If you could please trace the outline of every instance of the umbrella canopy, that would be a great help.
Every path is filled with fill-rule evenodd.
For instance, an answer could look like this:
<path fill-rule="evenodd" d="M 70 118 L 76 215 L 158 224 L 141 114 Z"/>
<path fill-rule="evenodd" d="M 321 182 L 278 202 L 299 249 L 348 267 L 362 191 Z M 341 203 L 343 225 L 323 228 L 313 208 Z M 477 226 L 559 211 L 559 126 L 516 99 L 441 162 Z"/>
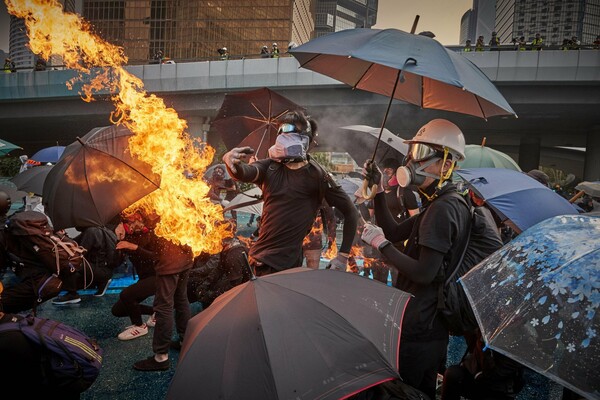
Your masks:
<path fill-rule="evenodd" d="M 341 187 L 344 191 L 351 199 L 356 199 L 355 194 L 358 189 L 362 187 L 362 180 L 358 178 L 347 177 L 338 179 L 336 181 Z"/>
<path fill-rule="evenodd" d="M 279 118 L 289 111 L 299 110 L 304 112 L 305 109 L 266 87 L 246 92 L 227 94 L 214 120 L 213 125 L 219 132 L 225 145 L 229 149 L 236 147 L 249 146 L 253 148 L 258 159 L 268 158 L 268 148 L 274 144 L 279 124 Z"/>
<path fill-rule="evenodd" d="M 42 196 L 45 181 L 49 173 L 53 167 L 52 165 L 41 165 L 39 166 L 31 167 L 16 175 L 10 181 L 16 185 L 17 189 L 28 193 L 32 193 L 38 196 Z"/>
<path fill-rule="evenodd" d="M 16 145 L 6 141 L 0 139 L 0 156 L 2 156 L 6 155 L 12 151 L 16 149 L 22 149 L 22 147 Z"/>
<path fill-rule="evenodd" d="M 381 161 L 387 158 L 395 158 L 401 161 L 408 152 L 408 145 L 404 143 L 404 139 L 384 128 L 382 132 L 381 128 L 364 125 L 352 125 L 340 127 L 346 131 L 345 133 L 348 137 L 341 141 L 340 146 L 348 148 L 347 152 L 354 158 L 353 154 L 357 153 L 361 153 L 374 149 L 381 131 L 381 150 L 378 154 L 376 161 Z M 365 161 L 371 158 L 370 156 L 355 160 L 361 168 Z"/>
<path fill-rule="evenodd" d="M 379 383 L 398 378 L 397 365 L 402 317 L 410 295 L 382 283 L 344 272 L 322 269 L 296 268 L 257 278 L 236 287 L 220 296 L 211 306 L 194 317 L 189 321 L 178 366 L 167 394 L 167 399 L 190 399 L 201 393 L 203 399 L 339 399 Z"/>
<path fill-rule="evenodd" d="M 600 197 L 600 181 L 583 181 L 576 185 L 575 189 L 579 191 L 583 191 L 586 194 L 593 197 Z"/>
<path fill-rule="evenodd" d="M 59 146 L 55 146 L 44 148 L 35 153 L 30 159 L 31 160 L 36 161 L 42 163 L 55 163 L 59 160 L 65 149 L 65 146 Z"/>
<path fill-rule="evenodd" d="M 458 162 L 459 167 L 467 169 L 470 168 L 504 168 L 521 172 L 521 169 L 511 157 L 504 153 L 483 145 L 465 145 L 465 159 Z"/>
<path fill-rule="evenodd" d="M 128 139 L 133 133 L 123 126 L 107 126 L 93 129 L 82 138 L 74 142 L 67 147 L 60 161 L 56 164 L 48 175 L 43 188 L 43 195 L 46 211 L 56 229 L 72 227 L 103 226 L 129 206 L 149 193 L 159 188 L 160 178 L 151 171 L 151 166 L 131 156 L 128 149 Z"/>
<path fill-rule="evenodd" d="M 395 29 L 368 29 L 359 28 L 340 31 L 314 39 L 289 51 L 299 61 L 300 66 L 328 76 L 359 89 L 377 93 L 426 108 L 450 111 L 486 118 L 498 115 L 515 115 L 514 111 L 499 91 L 484 73 L 470 61 L 459 53 L 448 50 L 434 39 L 421 35 L 415 35 Z"/>
<path fill-rule="evenodd" d="M 229 174 L 225 165 L 225 164 L 220 163 L 222 164 L 216 164 L 211 166 L 205 171 L 204 176 L 205 179 L 209 179 L 212 178 L 212 174 L 217 166 L 220 166 L 225 172 L 224 178 L 222 179 L 231 179 L 231 177 Z"/>
<path fill-rule="evenodd" d="M 600 218 L 568 215 L 553 217 L 530 228 L 464 275 L 461 280 L 476 316 L 484 338 L 489 347 L 552 379 L 589 399 L 600 399 L 600 381 L 597 376 L 600 363 L 600 234 Z"/>
<path fill-rule="evenodd" d="M 10 198 L 12 203 L 23 202 L 24 197 L 27 196 L 27 192 L 18 190 L 14 184 L 10 181 L 0 182 L 0 190 L 6 193 Z"/>
<path fill-rule="evenodd" d="M 226 208 L 224 208 L 224 212 L 228 211 L 233 210 L 240 212 L 245 212 L 257 215 L 262 215 L 263 205 L 262 196 L 262 192 L 260 188 L 255 187 L 240 193 L 230 201 Z"/>
<path fill-rule="evenodd" d="M 565 199 L 550 189 L 524 173 L 508 169 L 498 168 L 476 168 L 471 169 L 461 169 L 454 172 L 466 181 L 468 186 L 481 198 L 485 200 L 486 204 L 491 208 L 502 221 L 509 220 L 514 224 L 519 231 L 523 231 L 539 222 L 554 216 L 561 215 L 578 214 L 577 209 Z"/>

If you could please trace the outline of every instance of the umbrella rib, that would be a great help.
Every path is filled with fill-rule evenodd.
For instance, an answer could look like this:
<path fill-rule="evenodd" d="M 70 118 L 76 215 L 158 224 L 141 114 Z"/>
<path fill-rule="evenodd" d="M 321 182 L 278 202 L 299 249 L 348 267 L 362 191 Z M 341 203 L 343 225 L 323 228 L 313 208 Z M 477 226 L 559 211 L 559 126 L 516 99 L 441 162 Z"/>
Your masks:
<path fill-rule="evenodd" d="M 268 120 L 268 119 L 260 109 L 252 102 L 251 103 L 252 107 L 262 116 L 264 120 Z M 253 119 L 253 117 L 249 117 L 247 118 Z M 270 116 L 270 113 L 269 114 Z"/>
<path fill-rule="evenodd" d="M 356 86 L 361 82 L 364 77 L 375 64 L 374 63 L 370 63 L 368 67 L 358 79 L 352 86 L 353 91 L 355 88 L 356 90 Z M 395 86 L 394 88 L 391 97 L 393 98 L 395 90 Z"/>
<path fill-rule="evenodd" d="M 479 96 L 476 95 L 470 92 L 468 93 L 470 93 L 474 96 L 476 100 L 478 105 L 481 112 L 482 117 L 487 123 L 487 118 L 484 111 L 480 101 Z M 462 89 L 462 90 L 468 92 L 463 86 Z"/>

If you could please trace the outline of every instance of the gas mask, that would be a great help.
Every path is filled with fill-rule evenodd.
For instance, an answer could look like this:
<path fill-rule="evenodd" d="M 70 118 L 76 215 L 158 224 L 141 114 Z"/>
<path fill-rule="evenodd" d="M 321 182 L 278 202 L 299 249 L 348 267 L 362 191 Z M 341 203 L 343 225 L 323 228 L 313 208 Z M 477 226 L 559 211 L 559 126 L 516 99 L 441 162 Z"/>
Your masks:
<path fill-rule="evenodd" d="M 400 186 L 405 187 L 412 185 L 418 186 L 422 185 L 427 177 L 430 177 L 436 179 L 440 179 L 440 176 L 425 172 L 424 169 L 431 165 L 440 159 L 445 158 L 446 153 L 443 151 L 438 149 L 431 145 L 424 143 L 412 143 L 410 147 L 402 167 L 398 168 L 396 172 L 396 177 Z M 421 165 L 418 163 L 425 162 Z"/>
<path fill-rule="evenodd" d="M 296 127 L 291 124 L 282 124 L 279 131 L 275 144 L 269 148 L 268 153 L 270 158 L 276 161 L 284 163 L 305 161 L 307 158 L 307 153 L 310 142 L 309 136 L 296 132 L 295 133 Z"/>
<path fill-rule="evenodd" d="M 425 168 L 439 160 L 439 158 L 435 157 L 421 165 L 417 162 L 410 160 L 405 165 L 397 169 L 396 176 L 398 183 L 401 187 L 406 187 L 410 185 L 421 186 L 424 182 L 427 176 L 436 179 L 440 179 L 439 175 L 435 175 L 424 171 Z"/>

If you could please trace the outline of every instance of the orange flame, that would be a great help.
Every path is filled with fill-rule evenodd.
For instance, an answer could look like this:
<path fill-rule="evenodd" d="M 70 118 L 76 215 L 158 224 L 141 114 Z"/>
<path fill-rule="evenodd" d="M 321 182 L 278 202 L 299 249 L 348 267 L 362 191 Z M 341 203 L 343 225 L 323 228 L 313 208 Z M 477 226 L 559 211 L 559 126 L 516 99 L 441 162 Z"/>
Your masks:
<path fill-rule="evenodd" d="M 338 252 L 337 243 L 337 241 L 334 237 L 331 247 L 326 250 L 326 251 L 322 253 L 323 258 L 329 259 L 330 260 L 336 257 Z"/>
<path fill-rule="evenodd" d="M 221 205 L 213 204 L 207 197 L 209 187 L 202 179 L 203 174 L 212 161 L 216 150 L 197 139 L 191 138 L 186 131 L 187 123 L 171 108 L 167 108 L 162 99 L 146 92 L 142 81 L 122 67 L 128 62 L 122 48 L 106 42 L 91 31 L 91 26 L 78 15 L 62 12 L 62 6 L 55 0 L 6 0 L 9 13 L 25 20 L 31 50 L 47 60 L 52 55 L 60 55 L 65 66 L 80 72 L 80 76 L 66 84 L 72 89 L 78 81 L 84 82 L 80 93 L 84 101 L 92 101 L 94 94 L 101 90 L 110 93 L 115 109 L 111 115 L 111 121 L 116 124 L 123 124 L 134 133 L 129 142 L 129 150 L 133 156 L 151 165 L 153 172 L 161 176 L 161 188 L 153 192 L 130 207 L 156 213 L 162 218 L 156 229 L 157 234 L 178 244 L 185 244 L 191 247 L 195 255 L 205 252 L 215 254 L 222 249 L 222 239 L 233 236 L 231 224 L 225 223 Z"/>
<path fill-rule="evenodd" d="M 321 217 L 322 216 L 318 215 L 315 220 L 315 221 L 312 226 L 311 231 L 307 234 L 303 240 L 303 247 L 311 242 L 311 238 L 318 236 L 318 237 L 322 236 L 323 230 L 323 226 L 322 222 Z"/>

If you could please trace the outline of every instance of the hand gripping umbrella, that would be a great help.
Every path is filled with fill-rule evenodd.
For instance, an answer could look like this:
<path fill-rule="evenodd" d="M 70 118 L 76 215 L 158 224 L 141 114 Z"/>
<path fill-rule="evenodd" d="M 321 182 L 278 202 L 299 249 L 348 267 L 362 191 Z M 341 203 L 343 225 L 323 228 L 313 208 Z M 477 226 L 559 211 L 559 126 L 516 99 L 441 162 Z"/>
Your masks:
<path fill-rule="evenodd" d="M 56 229 L 74 227 L 103 226 L 129 206 L 151 192 L 159 188 L 160 178 L 151 171 L 151 166 L 131 156 L 128 149 L 128 139 L 133 133 L 123 126 L 112 126 L 95 128 L 68 146 L 61 159 L 52 169 L 46 178 L 43 189 L 43 199 L 46 211 Z"/>
<path fill-rule="evenodd" d="M 200 396 L 204 399 L 263 399 L 341 399 L 382 382 L 397 379 L 398 355 L 403 313 L 410 297 L 407 293 L 372 280 L 344 272 L 322 269 L 296 268 L 252 279 L 218 297 L 212 305 L 189 321 L 178 365 L 167 395 L 167 399 L 188 399 Z"/>
<path fill-rule="evenodd" d="M 278 119 L 287 112 L 297 110 L 305 112 L 305 109 L 268 88 L 262 88 L 245 92 L 227 94 L 212 125 L 219 131 L 225 145 L 229 150 L 235 147 L 250 146 L 255 150 L 255 156 L 259 159 L 268 158 L 268 148 L 274 144 L 279 124 Z"/>
<path fill-rule="evenodd" d="M 494 85 L 480 69 L 460 54 L 448 50 L 435 40 L 423 35 L 416 35 L 395 29 L 368 29 L 358 28 L 340 31 L 314 39 L 289 51 L 299 61 L 300 66 L 331 77 L 356 88 L 388 96 L 390 100 L 381 127 L 382 133 L 393 99 L 400 100 L 426 108 L 456 112 L 484 118 L 500 115 L 517 115 Z M 377 145 L 374 151 L 372 161 L 375 157 Z"/>

